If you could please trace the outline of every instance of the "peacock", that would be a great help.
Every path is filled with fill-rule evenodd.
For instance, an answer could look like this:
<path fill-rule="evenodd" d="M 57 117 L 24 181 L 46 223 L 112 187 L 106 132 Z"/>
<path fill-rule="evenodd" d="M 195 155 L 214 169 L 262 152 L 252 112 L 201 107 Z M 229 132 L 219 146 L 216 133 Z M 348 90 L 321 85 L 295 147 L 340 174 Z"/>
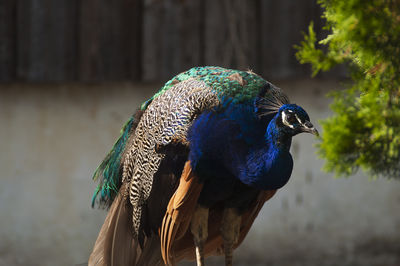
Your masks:
<path fill-rule="evenodd" d="M 306 111 L 301 107 L 292 103 L 283 91 L 253 72 L 228 69 L 220 67 L 195 67 L 172 78 L 152 97 L 141 105 L 122 129 L 120 137 L 95 172 L 93 179 L 99 182 L 93 196 L 92 207 L 96 204 L 110 209 L 98 236 L 89 259 L 89 265 L 173 265 L 182 260 L 196 260 L 197 265 L 204 265 L 204 257 L 224 254 L 226 265 L 232 265 L 233 250 L 241 244 L 262 207 L 276 192 L 288 182 L 293 168 L 293 160 L 290 151 L 292 136 L 304 132 L 319 136 Z"/>

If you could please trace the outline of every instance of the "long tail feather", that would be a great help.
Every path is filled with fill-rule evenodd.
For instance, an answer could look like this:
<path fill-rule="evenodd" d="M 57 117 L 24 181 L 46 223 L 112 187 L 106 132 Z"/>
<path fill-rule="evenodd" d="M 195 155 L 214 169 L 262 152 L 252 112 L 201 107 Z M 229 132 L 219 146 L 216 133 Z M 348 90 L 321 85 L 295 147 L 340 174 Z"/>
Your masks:
<path fill-rule="evenodd" d="M 159 265 L 161 261 L 160 241 L 157 235 L 152 236 L 146 239 L 142 250 L 140 247 L 137 240 L 133 237 L 131 219 L 131 208 L 128 202 L 121 192 L 119 192 L 110 209 L 96 241 L 88 263 L 89 266 L 108 266 L 131 265 L 141 266 L 154 265 Z M 124 185 L 120 190 L 124 192 Z"/>

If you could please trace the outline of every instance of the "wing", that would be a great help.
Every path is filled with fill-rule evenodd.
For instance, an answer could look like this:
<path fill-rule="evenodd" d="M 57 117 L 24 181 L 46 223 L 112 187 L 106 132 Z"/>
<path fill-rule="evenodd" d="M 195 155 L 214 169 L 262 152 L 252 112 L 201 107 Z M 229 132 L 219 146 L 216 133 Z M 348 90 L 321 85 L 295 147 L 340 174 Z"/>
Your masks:
<path fill-rule="evenodd" d="M 123 183 L 118 193 L 111 206 L 105 221 L 100 231 L 89 260 L 89 265 L 148 265 L 150 266 L 162 264 L 162 259 L 160 250 L 160 239 L 158 233 L 158 228 L 160 228 L 162 219 L 166 211 L 166 207 L 171 197 L 175 190 L 187 156 L 187 151 L 181 145 L 173 145 L 164 150 L 166 153 L 154 177 L 154 182 L 152 190 L 146 203 L 143 207 L 143 214 L 141 222 L 141 229 L 137 238 L 132 231 L 132 213 L 133 207 L 130 202 L 128 193 L 127 195 L 129 183 Z"/>
<path fill-rule="evenodd" d="M 168 156 L 173 157 L 173 152 L 167 151 L 176 144 L 183 146 L 187 145 L 187 141 L 186 137 L 188 129 L 196 116 L 204 110 L 209 109 L 219 104 L 217 96 L 205 83 L 195 79 L 189 79 L 176 84 L 161 95 L 152 100 L 144 112 L 136 129 L 132 145 L 126 154 L 123 166 L 123 175 L 122 182 L 130 184 L 127 188 L 130 202 L 132 206 L 132 212 L 133 232 L 135 236 L 141 238 L 141 234 L 146 232 L 144 226 L 148 220 L 155 218 L 146 214 L 146 205 L 153 199 L 148 197 L 150 197 L 152 190 L 158 190 L 160 186 L 155 178 L 164 177 L 168 183 L 168 174 L 158 174 Z M 162 197 L 169 194 L 163 192 L 157 193 L 154 200 L 157 201 L 158 197 Z M 183 168 L 183 164 L 180 169 L 178 167 L 179 177 Z M 165 167 L 168 173 L 168 168 L 174 168 L 166 164 Z"/>

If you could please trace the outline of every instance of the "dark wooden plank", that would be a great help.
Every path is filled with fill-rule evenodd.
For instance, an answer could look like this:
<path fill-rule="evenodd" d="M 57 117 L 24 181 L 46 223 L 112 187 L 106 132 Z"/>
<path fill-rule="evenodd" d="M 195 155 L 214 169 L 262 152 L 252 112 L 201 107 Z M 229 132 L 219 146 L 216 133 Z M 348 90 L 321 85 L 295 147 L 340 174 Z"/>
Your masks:
<path fill-rule="evenodd" d="M 263 66 L 262 51 L 263 47 L 262 46 L 262 37 L 264 33 L 263 31 L 262 24 L 263 15 L 262 10 L 262 1 L 264 0 L 255 0 L 254 6 L 255 10 L 254 15 L 255 23 L 254 27 L 256 36 L 255 37 L 255 58 L 253 63 L 254 65 L 254 71 L 257 73 L 261 73 L 263 68 L 261 67 Z"/>
<path fill-rule="evenodd" d="M 17 32 L 17 78 L 26 81 L 59 81 L 74 80 L 76 76 L 76 10 L 76 0 L 61 0 L 57 1 L 47 0 L 33 0 L 29 1 L 18 1 L 17 8 L 17 21 L 18 25 Z"/>
<path fill-rule="evenodd" d="M 324 33 L 318 28 L 321 24 L 320 10 L 313 0 L 296 1 L 288 0 L 215 0 L 193 1 L 162 0 L 123 0 L 119 1 L 99 0 L 62 0 L 58 1 L 46 0 L 16 1 L 16 0 L 0 2 L 0 36 L 3 40 L 0 44 L 0 80 L 12 80 L 16 77 L 21 80 L 32 81 L 69 81 L 74 80 L 89 81 L 146 80 L 165 80 L 177 73 L 196 65 L 215 65 L 243 69 L 250 68 L 268 78 L 283 78 L 309 73 L 295 59 L 293 45 L 299 43 L 302 39 L 301 31 L 306 31 L 310 20 L 315 20 L 318 34 Z"/>
<path fill-rule="evenodd" d="M 103 73 L 100 54 L 100 35 L 102 30 L 104 30 L 103 22 L 99 14 L 100 2 L 97 0 L 88 0 L 80 2 L 79 7 L 78 25 L 79 31 L 78 36 L 78 79 L 82 81 L 88 81 L 95 80 Z"/>
<path fill-rule="evenodd" d="M 269 79 L 282 75 L 282 62 L 287 53 L 287 48 L 285 46 L 284 40 L 286 33 L 286 22 L 288 14 L 284 12 L 285 7 L 287 4 L 286 0 L 277 1 L 271 0 L 267 0 L 262 3 L 262 11 L 266 15 L 262 17 L 262 32 L 264 33 L 262 37 L 262 50 L 263 68 L 262 72 L 263 76 Z"/>
<path fill-rule="evenodd" d="M 164 79 L 161 76 L 162 71 L 163 51 L 161 48 L 164 45 L 162 36 L 163 36 L 164 25 L 163 21 L 164 21 L 165 12 L 164 7 L 160 1 L 152 0 L 150 1 L 146 1 L 144 7 L 143 35 L 143 44 L 144 42 L 143 51 L 143 80 L 147 81 L 162 80 Z"/>
<path fill-rule="evenodd" d="M 80 16 L 79 23 L 80 27 L 79 38 L 79 79 L 85 81 L 122 80 L 137 80 L 141 77 L 142 45 L 142 6 L 143 0 L 128 0 L 118 1 L 96 0 L 80 1 Z"/>
<path fill-rule="evenodd" d="M 205 25 L 206 7 L 206 1 L 199 1 L 200 3 L 198 8 L 199 8 L 198 14 L 199 16 L 199 22 L 197 26 L 198 28 L 199 42 L 199 56 L 198 65 L 201 66 L 207 65 L 205 63 L 206 38 L 205 37 Z"/>
<path fill-rule="evenodd" d="M 261 68 L 259 53 L 260 53 L 260 26 L 261 14 L 259 10 L 260 1 L 256 0 L 244 1 L 246 0 L 222 0 L 214 1 L 208 0 L 206 6 L 207 11 L 205 16 L 206 26 L 206 63 L 209 64 L 242 69 L 251 69 L 257 71 Z"/>
<path fill-rule="evenodd" d="M 15 51 L 16 37 L 15 31 L 16 29 L 16 0 L 9 0 L 7 1 L 0 1 L 0 66 L 0 82 L 7 82 L 11 81 L 15 79 L 16 57 L 16 49 Z"/>
<path fill-rule="evenodd" d="M 227 14 L 225 10 L 224 4 L 223 0 L 205 0 L 206 6 L 206 10 L 204 19 L 205 21 L 205 65 L 216 65 L 224 67 L 231 67 L 231 59 L 233 50 L 230 42 L 228 33 Z"/>
<path fill-rule="evenodd" d="M 301 1 L 292 1 L 289 7 L 289 14 L 292 14 L 288 22 L 289 26 L 289 35 L 287 47 L 289 56 L 284 64 L 287 64 L 289 72 L 286 76 L 293 77 L 298 77 L 304 75 L 309 75 L 309 66 L 301 65 L 297 60 L 295 56 L 296 51 L 293 45 L 299 45 L 304 38 L 302 34 L 308 31 L 308 27 L 311 21 L 318 21 L 318 17 L 315 17 L 316 13 L 317 6 L 314 0 L 305 0 Z M 319 26 L 318 24 L 315 25 Z"/>
<path fill-rule="evenodd" d="M 302 32 L 306 32 L 310 21 L 314 19 L 315 13 L 314 11 L 316 3 L 312 0 L 296 1 L 286 0 L 276 1 L 272 0 L 262 1 L 261 9 L 264 14 L 261 21 L 263 35 L 261 40 L 262 46 L 262 56 L 263 60 L 262 73 L 268 77 L 275 78 L 284 78 L 298 76 L 304 72 L 304 67 L 299 64 L 295 57 L 295 50 L 293 46 L 300 43 L 303 39 Z"/>
<path fill-rule="evenodd" d="M 144 76 L 144 80 L 164 80 L 168 79 L 172 76 L 189 68 L 204 63 L 204 22 L 202 16 L 204 12 L 204 6 L 202 1 L 182 1 L 168 0 L 162 1 L 154 0 L 152 1 L 146 1 L 144 12 L 145 16 L 144 23 L 144 41 L 145 45 L 143 48 L 144 57 L 143 62 Z"/>
<path fill-rule="evenodd" d="M 260 20 L 259 16 L 261 15 L 259 10 L 260 2 L 256 0 L 252 0 L 250 1 L 242 1 L 237 7 L 238 10 L 241 10 L 242 18 L 238 22 L 239 25 L 242 25 L 241 33 L 241 42 L 243 43 L 245 56 L 245 60 L 243 65 L 237 65 L 242 69 L 251 69 L 257 73 L 261 70 L 260 65 L 259 47 L 258 44 L 261 40 L 260 35 L 261 35 L 259 22 Z M 245 24 L 243 26 L 241 21 L 245 21 Z"/>
<path fill-rule="evenodd" d="M 123 38 L 122 42 L 124 46 L 122 50 L 126 53 L 124 57 L 126 59 L 124 63 L 126 68 L 125 77 L 128 79 L 137 81 L 142 79 L 142 67 L 143 55 L 142 51 L 143 47 L 142 43 L 143 41 L 143 10 L 144 0 L 123 0 L 121 8 L 122 20 L 122 34 Z"/>
<path fill-rule="evenodd" d="M 177 17 L 175 17 L 177 25 L 178 25 L 177 56 L 178 61 L 176 71 L 180 72 L 192 67 L 202 65 L 204 53 L 202 50 L 204 46 L 204 40 L 203 38 L 204 32 L 202 32 L 204 26 L 202 14 L 202 8 L 204 8 L 202 1 L 174 1 L 178 4 L 176 7 L 178 12 Z"/>

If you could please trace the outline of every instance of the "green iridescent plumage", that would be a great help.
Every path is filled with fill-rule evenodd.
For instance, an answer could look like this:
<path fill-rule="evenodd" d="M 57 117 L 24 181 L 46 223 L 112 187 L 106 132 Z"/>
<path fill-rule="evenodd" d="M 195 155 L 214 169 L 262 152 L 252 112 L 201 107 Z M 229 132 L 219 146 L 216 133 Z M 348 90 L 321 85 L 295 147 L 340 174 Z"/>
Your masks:
<path fill-rule="evenodd" d="M 145 110 L 152 100 L 161 95 L 167 90 L 179 82 L 192 78 L 202 81 L 215 90 L 219 97 L 227 96 L 233 98 L 233 101 L 242 102 L 254 98 L 257 94 L 260 88 L 266 84 L 265 80 L 251 71 L 243 71 L 227 69 L 220 67 L 207 66 L 205 67 L 195 67 L 176 76 L 165 84 L 154 96 L 142 104 L 141 109 Z"/>
<path fill-rule="evenodd" d="M 131 132 L 133 126 L 135 121 L 133 116 L 124 126 L 121 130 L 121 134 L 119 138 L 116 142 L 111 150 L 96 170 L 93 176 L 93 180 L 98 181 L 99 179 L 99 183 L 96 189 L 92 198 L 92 206 L 94 206 L 97 197 L 99 196 L 99 201 L 101 205 L 110 205 L 117 193 L 121 185 L 121 180 L 120 178 L 122 170 L 121 167 L 122 163 L 121 160 L 123 152 Z"/>

